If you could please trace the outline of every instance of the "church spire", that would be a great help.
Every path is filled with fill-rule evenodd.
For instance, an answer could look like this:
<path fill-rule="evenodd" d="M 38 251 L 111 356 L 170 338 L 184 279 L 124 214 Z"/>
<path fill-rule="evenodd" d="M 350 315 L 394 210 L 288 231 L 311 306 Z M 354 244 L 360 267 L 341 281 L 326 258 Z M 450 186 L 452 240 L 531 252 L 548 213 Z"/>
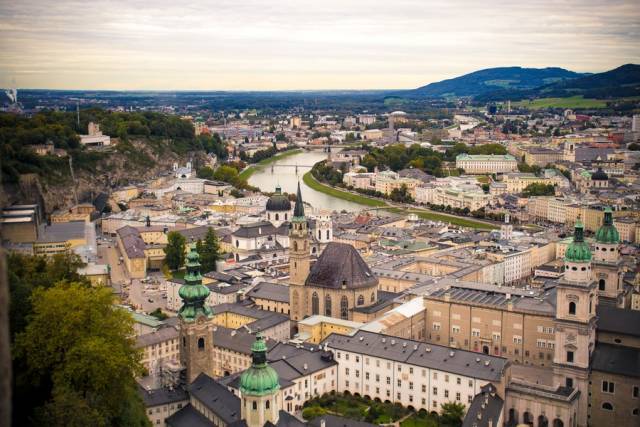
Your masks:
<path fill-rule="evenodd" d="M 305 215 L 304 210 L 304 206 L 301 193 L 300 182 L 298 182 L 297 192 L 295 205 L 293 214 L 294 218 L 304 218 Z"/>
<path fill-rule="evenodd" d="M 186 273 L 184 277 L 184 284 L 179 290 L 179 294 L 183 301 L 183 304 L 179 311 L 180 318 L 188 322 L 192 322 L 202 315 L 211 318 L 213 314 L 211 310 L 205 303 L 210 292 L 208 288 L 202 284 L 202 276 L 200 270 L 199 256 L 194 244 L 191 248 L 186 258 Z"/>

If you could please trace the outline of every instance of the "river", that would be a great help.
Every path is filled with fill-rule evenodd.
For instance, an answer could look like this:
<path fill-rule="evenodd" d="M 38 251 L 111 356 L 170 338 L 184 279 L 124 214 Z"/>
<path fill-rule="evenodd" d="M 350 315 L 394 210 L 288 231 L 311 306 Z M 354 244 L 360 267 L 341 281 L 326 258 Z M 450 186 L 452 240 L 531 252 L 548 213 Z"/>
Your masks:
<path fill-rule="evenodd" d="M 278 184 L 282 187 L 282 192 L 295 193 L 298 182 L 300 182 L 303 200 L 317 209 L 324 209 L 342 211 L 358 211 L 365 208 L 361 205 L 351 202 L 333 197 L 312 189 L 305 184 L 302 179 L 303 175 L 316 163 L 326 159 L 327 153 L 320 151 L 306 151 L 282 159 L 266 166 L 261 170 L 256 171 L 248 180 L 249 184 L 257 187 L 266 192 L 273 192 Z M 298 165 L 297 172 L 295 166 Z"/>

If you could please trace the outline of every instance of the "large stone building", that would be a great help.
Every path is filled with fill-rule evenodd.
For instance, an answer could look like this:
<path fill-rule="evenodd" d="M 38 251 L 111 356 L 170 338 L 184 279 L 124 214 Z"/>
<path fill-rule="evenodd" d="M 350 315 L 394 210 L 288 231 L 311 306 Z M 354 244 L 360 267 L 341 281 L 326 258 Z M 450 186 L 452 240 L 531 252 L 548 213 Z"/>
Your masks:
<path fill-rule="evenodd" d="M 479 155 L 459 154 L 456 158 L 456 168 L 462 169 L 469 174 L 490 174 L 505 173 L 517 171 L 517 160 L 511 154 L 501 155 Z"/>

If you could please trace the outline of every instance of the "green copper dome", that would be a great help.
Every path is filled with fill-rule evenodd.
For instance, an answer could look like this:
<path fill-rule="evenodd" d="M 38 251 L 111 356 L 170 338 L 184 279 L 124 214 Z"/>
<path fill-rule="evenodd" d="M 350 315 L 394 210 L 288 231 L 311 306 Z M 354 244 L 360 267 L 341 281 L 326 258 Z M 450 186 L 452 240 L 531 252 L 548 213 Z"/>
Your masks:
<path fill-rule="evenodd" d="M 592 255 L 588 244 L 584 240 L 584 227 L 581 221 L 577 220 L 575 227 L 573 242 L 569 245 L 565 252 L 565 261 L 574 262 L 587 262 L 591 261 Z"/>
<path fill-rule="evenodd" d="M 612 212 L 611 208 L 607 207 L 604 212 L 604 220 L 603 224 L 597 231 L 595 236 L 597 242 L 605 244 L 616 244 L 620 242 L 619 232 L 613 224 Z"/>
<path fill-rule="evenodd" d="M 268 365 L 266 358 L 267 346 L 261 333 L 256 333 L 256 341 L 251 345 L 252 355 L 252 366 L 241 374 L 240 379 L 240 389 L 241 393 L 252 396 L 260 396 L 271 395 L 278 391 L 280 387 L 278 375 L 274 369 Z"/>
<path fill-rule="evenodd" d="M 183 304 L 179 311 L 179 316 L 184 320 L 190 322 L 195 321 L 198 316 L 203 315 L 209 318 L 213 315 L 212 311 L 206 304 L 206 300 L 210 293 L 209 289 L 202 284 L 202 276 L 200 270 L 199 255 L 193 245 L 186 257 L 186 273 L 184 277 L 184 284 L 179 290 L 179 295 L 183 301 Z"/>

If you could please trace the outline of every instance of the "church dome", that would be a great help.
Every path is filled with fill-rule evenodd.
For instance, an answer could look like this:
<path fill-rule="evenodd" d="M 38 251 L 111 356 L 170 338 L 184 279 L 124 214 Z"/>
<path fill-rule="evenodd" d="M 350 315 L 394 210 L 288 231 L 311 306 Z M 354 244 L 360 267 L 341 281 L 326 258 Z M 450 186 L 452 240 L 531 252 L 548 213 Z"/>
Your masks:
<path fill-rule="evenodd" d="M 240 379 L 240 390 L 243 395 L 256 396 L 260 396 L 271 395 L 278 391 L 280 387 L 278 374 L 273 368 L 268 365 L 266 358 L 267 346 L 261 333 L 257 333 L 255 342 L 251 345 L 252 355 L 252 366 L 241 374 Z"/>
<path fill-rule="evenodd" d="M 357 251 L 353 246 L 343 243 L 331 242 L 326 247 L 312 268 L 306 281 L 306 285 L 313 286 L 337 289 L 355 289 L 375 287 L 378 285 L 378 279 L 373 273 Z"/>
<path fill-rule="evenodd" d="M 275 192 L 268 200 L 266 206 L 266 211 L 279 211 L 277 212 L 285 211 L 289 211 L 291 208 L 291 203 L 286 195 L 282 194 L 280 185 L 278 185 Z"/>
<path fill-rule="evenodd" d="M 609 179 L 608 175 L 601 169 L 603 168 L 598 168 L 598 170 L 592 174 L 591 178 L 592 180 L 601 181 L 605 181 Z"/>
<path fill-rule="evenodd" d="M 612 212 L 611 208 L 607 207 L 604 212 L 604 220 L 603 224 L 597 231 L 595 236 L 597 242 L 605 244 L 615 244 L 620 242 L 619 232 L 613 224 Z"/>
<path fill-rule="evenodd" d="M 203 315 L 207 317 L 212 317 L 212 310 L 206 304 L 206 300 L 210 293 L 209 289 L 202 284 L 202 276 L 200 270 L 199 254 L 193 245 L 186 257 L 186 273 L 184 277 L 184 285 L 179 288 L 179 295 L 184 303 L 179 311 L 179 316 L 188 321 L 194 321 L 199 315 Z"/>
<path fill-rule="evenodd" d="M 588 244 L 584 240 L 584 228 L 582 223 L 579 219 L 575 225 L 574 238 L 572 243 L 567 248 L 565 252 L 565 261 L 572 262 L 587 262 L 591 261 L 592 255 Z"/>

